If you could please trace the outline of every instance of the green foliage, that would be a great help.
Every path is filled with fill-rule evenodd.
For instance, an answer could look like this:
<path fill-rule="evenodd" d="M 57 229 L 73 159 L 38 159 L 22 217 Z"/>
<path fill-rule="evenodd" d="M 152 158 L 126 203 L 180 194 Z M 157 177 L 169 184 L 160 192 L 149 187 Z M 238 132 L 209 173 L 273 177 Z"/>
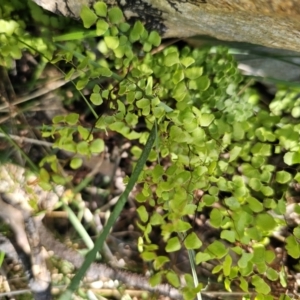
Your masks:
<path fill-rule="evenodd" d="M 95 25 L 96 20 L 98 19 L 96 14 L 95 14 L 93 10 L 92 10 L 88 7 L 84 5 L 82 8 L 80 15 L 81 18 L 83 22 L 85 28 L 90 28 L 94 23 Z"/>
<path fill-rule="evenodd" d="M 151 232 L 155 226 L 160 226 L 166 253 L 176 252 L 183 248 L 195 252 L 195 264 L 200 264 L 207 261 L 219 261 L 213 271 L 229 292 L 234 281 L 247 293 L 250 282 L 261 296 L 270 294 L 270 287 L 266 280 L 275 281 L 279 280 L 282 286 L 286 285 L 285 273 L 273 269 L 271 265 L 275 257 L 268 249 L 268 237 L 283 224 L 272 211 L 284 215 L 286 204 L 285 197 L 292 181 L 300 182 L 298 167 L 300 161 L 299 130 L 300 103 L 299 90 L 280 90 L 267 108 L 259 103 L 259 96 L 250 88 L 246 88 L 249 82 L 239 72 L 235 61 L 226 48 L 218 47 L 215 52 L 209 48 L 196 49 L 186 46 L 180 49 L 174 45 L 151 53 L 153 48 L 160 46 L 161 38 L 156 31 L 148 32 L 142 23 L 138 21 L 132 26 L 125 21 L 122 11 L 116 7 L 109 8 L 102 2 L 94 3 L 93 8 L 83 7 L 80 15 L 85 28 L 95 28 L 89 31 L 82 30 L 57 36 L 54 43 L 47 36 L 39 37 L 28 36 L 24 20 L 11 20 L 13 8 L 9 1 L 3 0 L 9 9 L 1 11 L 0 30 L 0 64 L 7 67 L 11 66 L 14 59 L 20 58 L 23 50 L 35 52 L 55 64 L 63 62 L 71 66 L 64 76 L 68 81 L 76 71 L 81 74 L 74 84 L 95 117 L 95 128 L 100 131 L 115 131 L 140 145 L 132 147 L 131 152 L 136 159 L 144 155 L 143 148 L 149 136 L 149 128 L 156 128 L 156 147 L 148 154 L 153 168 L 143 170 L 136 180 L 142 188 L 136 197 L 139 206 L 137 210 L 140 220 L 138 225 L 144 234 L 140 242 L 141 255 L 144 260 L 153 262 L 155 273 L 149 280 L 153 286 L 165 279 L 176 288 L 180 286 L 178 275 L 171 270 L 163 270 L 169 258 L 158 253 L 151 240 Z M 66 116 L 55 116 L 51 128 L 43 128 L 43 137 L 55 137 L 54 147 L 72 152 L 74 156 L 70 161 L 70 168 L 77 169 L 82 166 L 82 157 L 104 152 L 104 141 L 96 134 L 82 125 L 78 114 L 72 113 Z M 220 239 L 204 247 L 200 236 L 193 232 L 188 217 L 209 210 L 209 224 L 220 231 Z M 40 164 L 40 176 L 43 186 L 47 188 L 50 180 L 64 185 L 70 179 L 59 177 L 58 162 L 55 156 L 43 158 Z M 294 258 L 300 258 L 299 232 L 297 228 L 286 240 L 286 251 Z M 45 25 L 56 24 L 35 5 L 30 4 L 32 17 Z M 101 55 L 96 55 L 88 51 L 80 39 L 98 36 L 100 40 L 95 46 Z M 187 299 L 193 299 L 202 287 L 187 282 L 187 287 L 183 288 L 183 293 Z M 107 103 L 112 113 L 98 117 L 96 107 Z M 145 123 L 144 130 L 136 130 L 140 118 Z M 86 89 L 92 92 L 86 99 L 81 92 Z M 273 162 L 275 154 L 280 159 L 280 163 Z M 51 171 L 45 171 L 44 164 L 50 165 Z M 199 190 L 204 195 L 199 198 L 195 196 Z M 167 166 L 160 163 L 163 158 L 168 162 Z M 295 172 L 290 170 L 287 166 L 294 166 Z M 232 252 L 238 257 L 235 261 Z"/>
<path fill-rule="evenodd" d="M 15 59 L 20 59 L 24 51 L 28 51 L 31 53 L 40 53 L 47 61 L 51 59 L 56 47 L 49 37 L 53 34 L 54 31 L 64 28 L 70 21 L 62 17 L 53 17 L 44 11 L 32 1 L 20 1 L 16 0 L 12 1 L 6 0 L 1 1 L 0 16 L 0 65 L 9 68 L 11 68 Z M 27 30 L 27 26 L 34 23 L 38 26 L 42 26 L 43 29 L 39 31 L 38 35 L 32 35 Z"/>

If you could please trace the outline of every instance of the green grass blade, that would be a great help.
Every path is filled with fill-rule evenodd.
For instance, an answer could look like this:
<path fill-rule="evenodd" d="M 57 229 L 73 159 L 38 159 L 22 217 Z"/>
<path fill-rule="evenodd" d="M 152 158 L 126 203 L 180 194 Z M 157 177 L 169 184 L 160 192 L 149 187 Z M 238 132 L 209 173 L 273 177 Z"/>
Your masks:
<path fill-rule="evenodd" d="M 278 85 L 281 85 L 287 87 L 296 88 L 300 88 L 300 83 L 298 82 L 294 82 L 282 80 L 274 78 L 268 77 L 264 77 L 252 75 L 247 75 L 247 77 L 252 78 L 257 81 L 264 81 Z"/>
<path fill-rule="evenodd" d="M 5 257 L 5 252 L 0 252 L 0 266 L 1 268 Z"/>
<path fill-rule="evenodd" d="M 143 152 L 138 160 L 135 168 L 129 180 L 125 190 L 120 197 L 118 202 L 115 207 L 107 222 L 107 224 L 104 228 L 102 232 L 95 242 L 94 248 L 87 254 L 84 262 L 81 267 L 71 281 L 71 282 L 66 291 L 60 296 L 59 300 L 67 300 L 72 298 L 73 292 L 77 289 L 79 285 L 81 280 L 85 274 L 91 264 L 95 259 L 97 255 L 97 252 L 101 250 L 110 230 L 115 223 L 127 201 L 129 194 L 133 188 L 137 181 L 139 176 L 142 171 L 147 160 L 156 138 L 156 132 L 154 124 L 149 136 Z"/>
<path fill-rule="evenodd" d="M 196 270 L 195 259 L 195 255 L 194 250 L 190 249 L 188 249 L 188 255 L 191 268 L 192 274 L 194 281 L 194 286 L 197 287 L 199 283 L 198 278 L 198 276 Z M 201 292 L 198 292 L 197 295 L 197 300 L 202 300 Z"/>
<path fill-rule="evenodd" d="M 90 31 L 92 30 L 86 31 L 88 30 L 80 30 L 54 37 L 53 36 L 53 41 L 55 42 L 62 41 L 79 40 L 86 39 L 84 38 L 97 37 L 96 30 Z"/>

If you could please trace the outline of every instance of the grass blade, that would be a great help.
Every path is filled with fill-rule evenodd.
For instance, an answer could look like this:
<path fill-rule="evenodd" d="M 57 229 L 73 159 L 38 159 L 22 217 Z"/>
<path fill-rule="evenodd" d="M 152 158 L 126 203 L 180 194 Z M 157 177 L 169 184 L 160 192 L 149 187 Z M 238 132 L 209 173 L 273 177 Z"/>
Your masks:
<path fill-rule="evenodd" d="M 135 168 L 129 180 L 125 190 L 120 197 L 118 202 L 115 207 L 107 222 L 107 224 L 104 228 L 102 232 L 95 242 L 94 248 L 90 251 L 88 253 L 84 262 L 81 267 L 71 281 L 71 282 L 66 291 L 60 296 L 59 300 L 67 300 L 72 298 L 73 292 L 77 289 L 79 285 L 81 280 L 85 274 L 91 264 L 95 260 L 98 251 L 101 251 L 103 244 L 106 239 L 108 235 L 110 230 L 115 223 L 123 208 L 127 201 L 129 194 L 133 188 L 137 181 L 139 176 L 142 171 L 147 160 L 156 138 L 156 132 L 154 124 L 149 136 L 143 152 L 138 160 Z"/>

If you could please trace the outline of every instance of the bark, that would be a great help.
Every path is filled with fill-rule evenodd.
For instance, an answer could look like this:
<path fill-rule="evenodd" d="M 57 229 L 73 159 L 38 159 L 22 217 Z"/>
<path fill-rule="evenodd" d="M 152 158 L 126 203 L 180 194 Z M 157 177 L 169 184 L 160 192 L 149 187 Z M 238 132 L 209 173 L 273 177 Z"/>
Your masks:
<path fill-rule="evenodd" d="M 105 3 L 117 5 L 122 9 L 127 19 L 139 19 L 144 21 L 149 29 L 156 29 L 165 37 L 188 37 L 198 35 L 208 35 L 223 40 L 246 42 L 270 47 L 300 51 L 300 4 L 299 0 L 104 0 Z M 91 6 L 96 0 L 33 0 L 37 4 L 50 11 L 75 18 L 79 17 L 81 7 L 85 4 Z"/>

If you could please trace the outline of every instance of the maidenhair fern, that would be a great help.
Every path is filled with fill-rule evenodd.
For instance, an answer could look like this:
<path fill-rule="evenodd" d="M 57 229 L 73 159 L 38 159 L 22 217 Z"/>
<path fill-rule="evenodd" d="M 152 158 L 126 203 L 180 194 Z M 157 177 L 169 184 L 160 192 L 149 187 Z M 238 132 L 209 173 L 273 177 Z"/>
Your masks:
<path fill-rule="evenodd" d="M 91 8 L 83 7 L 81 13 L 84 29 L 54 37 L 55 42 L 45 39 L 39 44 L 47 50 L 35 49 L 56 64 L 60 61 L 69 62 L 70 68 L 65 75 L 68 80 L 77 72 L 79 77 L 74 84 L 79 93 L 88 86 L 92 93 L 85 101 L 95 116 L 95 129 L 118 132 L 127 139 L 139 142 L 131 151 L 137 160 L 143 153 L 151 128 L 156 128 L 156 143 L 149 155 L 152 167 L 142 171 L 137 181 L 141 188 L 135 198 L 139 205 L 137 211 L 140 218 L 138 225 L 144 236 L 138 241 L 142 259 L 153 263 L 155 273 L 149 280 L 154 286 L 165 278 L 176 287 L 180 287 L 180 278 L 174 271 L 163 267 L 170 261 L 167 256 L 157 254 L 158 246 L 151 241 L 151 231 L 158 225 L 168 253 L 175 252 L 183 248 L 188 250 L 197 265 L 217 259 L 218 263 L 212 271 L 230 292 L 233 281 L 237 283 L 246 293 L 251 283 L 261 298 L 271 292 L 267 279 L 271 281 L 280 280 L 284 286 L 284 271 L 271 267 L 276 255 L 267 248 L 269 235 L 285 223 L 278 216 L 284 216 L 287 204 L 286 195 L 291 181 L 300 182 L 297 166 L 292 171 L 272 162 L 275 153 L 285 167 L 300 163 L 299 128 L 298 122 L 299 112 L 298 90 L 280 92 L 268 108 L 260 104 L 258 95 L 248 86 L 249 81 L 241 75 L 233 58 L 225 48 L 219 47 L 213 51 L 209 48 L 195 49 L 187 46 L 183 47 L 161 45 L 161 38 L 157 32 L 147 30 L 139 20 L 132 25 L 127 23 L 121 10 L 116 7 L 108 8 L 104 2 L 98 2 Z M 78 113 L 54 117 L 52 128 L 44 127 L 43 137 L 53 137 L 55 147 L 88 156 L 104 151 L 104 142 L 80 124 Z M 0 37 L 7 43 L 1 57 L 1 63 L 10 66 L 11 60 L 21 57 L 20 47 L 17 53 L 9 51 L 17 40 L 31 50 L 36 44 L 24 38 L 21 23 L 6 23 L 5 31 Z M 188 217 L 205 211 L 209 211 L 209 224 L 220 231 L 220 239 L 204 247 L 200 237 L 193 230 Z M 298 226 L 285 242 L 289 256 L 300 258 Z M 193 299 L 203 287 L 201 283 L 197 287 L 186 273 L 186 286 L 181 289 L 186 299 Z M 86 50 L 84 38 L 98 37 L 95 49 Z M 56 156 L 44 159 L 41 164 L 50 163 L 53 173 L 57 173 Z M 97 106 L 107 103 L 111 113 L 97 116 Z M 75 157 L 69 164 L 74 169 L 81 167 L 81 158 Z M 50 176 L 42 167 L 41 176 L 46 186 Z M 62 183 L 64 179 L 56 176 L 51 179 Z M 137 126 L 141 121 L 143 125 L 137 131 Z M 232 253 L 238 258 L 234 261 Z M 149 212 L 149 206 L 155 208 Z M 163 159 L 169 163 L 162 164 Z"/>

